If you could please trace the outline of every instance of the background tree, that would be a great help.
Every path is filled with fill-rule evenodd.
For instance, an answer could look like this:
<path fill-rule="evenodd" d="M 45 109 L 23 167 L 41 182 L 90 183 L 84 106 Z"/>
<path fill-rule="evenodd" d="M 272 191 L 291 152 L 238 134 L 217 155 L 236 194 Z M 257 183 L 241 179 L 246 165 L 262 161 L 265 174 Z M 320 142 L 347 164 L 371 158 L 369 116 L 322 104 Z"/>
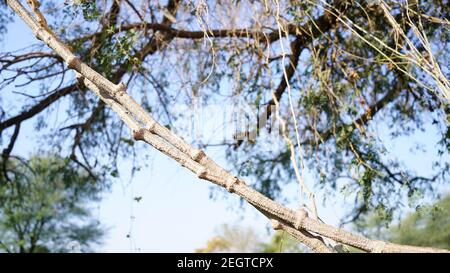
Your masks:
<path fill-rule="evenodd" d="M 104 231 L 98 221 L 93 218 L 90 213 L 90 205 L 99 200 L 102 189 L 86 172 L 75 165 L 56 156 L 51 155 L 44 157 L 33 157 L 28 161 L 24 161 L 17 158 L 7 161 L 12 174 L 9 181 L 1 180 L 0 187 L 0 250 L 4 252 L 19 252 L 23 253 L 48 252 L 89 251 L 94 246 L 101 242 Z"/>
<path fill-rule="evenodd" d="M 387 240 L 398 243 L 419 246 L 426 246 L 450 249 L 450 195 L 447 195 L 431 205 L 420 207 L 415 211 L 405 216 L 396 225 L 389 225 L 389 223 L 383 215 L 379 215 L 375 213 L 369 214 L 355 222 L 355 226 L 358 231 L 372 238 L 382 240 Z"/>
<path fill-rule="evenodd" d="M 217 253 L 230 252 L 247 253 L 251 252 L 268 253 L 288 253 L 292 252 L 295 253 L 302 252 L 305 250 L 297 240 L 284 232 L 280 231 L 275 232 L 268 240 L 262 240 L 260 234 L 258 234 L 250 227 L 244 227 L 236 225 L 232 226 L 225 224 L 218 228 L 216 236 L 208 240 L 205 247 L 196 249 L 196 253 Z"/>

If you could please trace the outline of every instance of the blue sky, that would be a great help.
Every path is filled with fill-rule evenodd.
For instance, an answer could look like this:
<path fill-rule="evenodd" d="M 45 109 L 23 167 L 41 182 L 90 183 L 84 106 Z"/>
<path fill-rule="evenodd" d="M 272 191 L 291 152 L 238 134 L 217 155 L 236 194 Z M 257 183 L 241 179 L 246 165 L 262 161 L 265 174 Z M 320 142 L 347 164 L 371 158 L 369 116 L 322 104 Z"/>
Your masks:
<path fill-rule="evenodd" d="M 93 213 L 108 230 L 104 244 L 96 250 L 108 252 L 190 252 L 205 245 L 206 241 L 213 236 L 216 228 L 225 223 L 251 226 L 264 237 L 267 233 L 268 221 L 247 204 L 240 206 L 238 197 L 234 196 L 212 200 L 210 196 L 212 189 L 209 183 L 198 179 L 189 171 L 180 167 L 176 162 L 155 151 L 150 146 L 146 149 L 152 149 L 149 167 L 142 169 L 131 183 L 129 177 L 125 175 L 113 185 L 110 192 L 105 192 L 103 200 L 93 206 Z M 389 148 L 404 161 L 406 165 L 416 169 L 418 173 L 426 174 L 431 166 L 431 162 L 434 157 L 432 153 L 427 152 L 410 156 L 409 149 L 417 140 L 430 148 L 437 139 L 436 132 L 429 125 L 424 132 L 418 132 L 411 138 L 404 138 L 388 143 Z M 9 26 L 9 31 L 0 45 L 2 52 L 22 48 L 37 42 L 23 22 L 17 21 Z M 343 208 L 348 205 L 344 199 L 337 198 L 323 205 L 322 199 L 329 193 L 319 191 L 316 195 L 319 208 L 319 216 L 327 223 L 336 225 L 343 213 Z M 27 121 L 23 126 L 21 136 L 12 153 L 28 156 L 39 146 L 38 142 L 33 133 L 33 122 Z M 218 148 L 208 150 L 208 154 L 221 164 L 226 166 L 223 149 Z M 296 192 L 296 182 L 284 189 L 289 195 Z M 121 170 L 131 169 L 130 162 L 121 162 L 120 166 Z M 134 197 L 143 197 L 140 202 L 135 202 Z M 312 177 L 307 177 L 307 181 L 312 181 Z"/>

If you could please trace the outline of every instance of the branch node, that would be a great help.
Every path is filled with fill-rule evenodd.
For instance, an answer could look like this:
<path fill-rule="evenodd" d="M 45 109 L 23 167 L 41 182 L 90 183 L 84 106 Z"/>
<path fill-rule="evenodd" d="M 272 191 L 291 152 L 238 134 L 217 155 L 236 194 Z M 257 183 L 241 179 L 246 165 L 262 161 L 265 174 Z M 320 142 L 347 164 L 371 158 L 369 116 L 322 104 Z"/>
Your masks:
<path fill-rule="evenodd" d="M 194 161 L 199 162 L 206 156 L 204 152 L 202 150 L 198 149 L 193 149 L 195 150 L 191 153 L 191 157 Z"/>
<path fill-rule="evenodd" d="M 147 129 L 149 131 L 152 133 L 155 133 L 155 131 L 157 124 L 155 121 L 152 121 L 149 125 Z"/>
<path fill-rule="evenodd" d="M 45 33 L 45 29 L 42 27 L 38 27 L 40 28 L 36 31 L 36 35 L 35 35 L 38 40 L 43 41 L 44 34 L 42 33 Z"/>
<path fill-rule="evenodd" d="M 228 192 L 232 193 L 236 190 L 234 190 L 234 186 L 238 184 L 239 183 L 239 179 L 237 177 L 233 176 L 227 179 L 225 187 Z"/>
<path fill-rule="evenodd" d="M 70 69 L 75 69 L 80 65 L 81 61 L 76 56 L 72 55 L 70 56 L 69 56 L 67 60 L 67 64 Z"/>
<path fill-rule="evenodd" d="M 116 86 L 115 94 L 116 94 L 120 96 L 124 95 L 124 94 L 126 91 L 126 85 L 122 82 L 117 85 Z"/>
<path fill-rule="evenodd" d="M 296 219 L 294 225 L 294 226 L 297 230 L 301 228 L 303 223 L 304 219 L 308 217 L 308 214 L 306 210 L 302 208 L 298 210 L 296 214 Z"/>
<path fill-rule="evenodd" d="M 73 152 L 69 157 L 71 160 L 76 161 L 77 159 L 77 157 Z"/>
<path fill-rule="evenodd" d="M 282 225 L 281 224 L 278 220 L 274 219 L 271 220 L 271 221 L 273 229 L 275 230 L 279 230 L 282 229 Z"/>
<path fill-rule="evenodd" d="M 202 179 L 206 179 L 207 174 L 207 170 L 206 168 L 202 166 L 196 174 L 197 174 L 198 178 Z"/>
<path fill-rule="evenodd" d="M 145 129 L 141 128 L 137 130 L 133 130 L 133 138 L 138 141 L 139 140 L 144 140 L 144 137 Z"/>

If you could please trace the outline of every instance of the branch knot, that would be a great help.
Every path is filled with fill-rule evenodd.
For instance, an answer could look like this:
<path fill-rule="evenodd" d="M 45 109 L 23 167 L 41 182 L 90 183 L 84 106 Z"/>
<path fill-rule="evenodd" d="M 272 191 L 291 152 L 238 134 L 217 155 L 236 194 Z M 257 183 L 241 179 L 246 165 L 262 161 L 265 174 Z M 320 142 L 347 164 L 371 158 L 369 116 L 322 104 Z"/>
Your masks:
<path fill-rule="evenodd" d="M 239 179 L 237 177 L 233 176 L 227 179 L 225 187 L 228 192 L 232 193 L 236 190 L 234 190 L 234 186 L 238 184 L 239 183 Z"/>
<path fill-rule="evenodd" d="M 308 217 L 308 214 L 306 210 L 302 208 L 298 210 L 296 214 L 296 218 L 295 221 L 294 226 L 297 230 L 301 228 L 302 226 L 303 221 Z"/>
<path fill-rule="evenodd" d="M 197 173 L 198 178 L 202 179 L 206 179 L 207 173 L 208 173 L 206 168 L 202 166 L 197 172 L 196 175 Z"/>
<path fill-rule="evenodd" d="M 126 85 L 122 82 L 117 85 L 116 86 L 115 94 L 116 94 L 120 96 L 122 96 L 126 91 Z"/>
<path fill-rule="evenodd" d="M 149 125 L 147 129 L 149 131 L 152 133 L 155 133 L 155 130 L 157 126 L 157 123 L 153 121 L 149 124 Z"/>
<path fill-rule="evenodd" d="M 68 67 L 71 69 L 75 69 L 76 71 L 76 67 L 78 67 L 81 63 L 81 61 L 76 56 L 72 55 L 68 57 L 67 61 Z"/>
<path fill-rule="evenodd" d="M 195 150 L 191 153 L 191 157 L 194 161 L 199 162 L 205 157 L 205 153 L 201 150 L 199 149 L 193 149 Z"/>
<path fill-rule="evenodd" d="M 137 130 L 133 130 L 133 138 L 136 140 L 144 140 L 144 136 L 145 130 L 144 128 L 141 128 Z"/>
<path fill-rule="evenodd" d="M 271 220 L 272 227 L 274 230 L 278 230 L 282 229 L 282 225 L 281 224 L 278 220 L 274 219 Z"/>

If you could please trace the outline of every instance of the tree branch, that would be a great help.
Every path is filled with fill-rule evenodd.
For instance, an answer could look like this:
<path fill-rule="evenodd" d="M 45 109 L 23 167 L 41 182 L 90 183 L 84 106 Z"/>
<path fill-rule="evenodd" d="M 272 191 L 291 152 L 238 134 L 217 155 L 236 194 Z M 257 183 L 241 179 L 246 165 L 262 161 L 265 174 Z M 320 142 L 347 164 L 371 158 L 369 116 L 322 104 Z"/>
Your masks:
<path fill-rule="evenodd" d="M 338 132 L 344 128 L 351 128 L 351 131 L 360 126 L 364 126 L 385 106 L 397 98 L 401 91 L 397 85 L 391 89 L 380 99 L 374 103 L 369 106 L 364 113 L 350 123 L 345 123 L 335 127 L 326 130 L 322 132 L 317 132 L 316 135 L 318 136 L 321 143 L 325 142 L 337 132 Z M 311 145 L 317 144 L 317 140 L 312 138 L 304 141 L 300 144 L 302 145 L 306 144 Z"/>
<path fill-rule="evenodd" d="M 312 42 L 316 38 L 322 36 L 323 32 L 327 32 L 336 24 L 337 20 L 336 17 L 328 13 L 326 13 L 314 21 L 313 20 L 299 27 L 294 25 L 288 25 L 287 29 L 288 33 L 292 33 L 296 35 L 295 40 L 291 42 L 290 46 L 291 52 L 288 63 L 285 68 L 286 73 L 286 77 L 281 77 L 280 81 L 271 99 L 266 104 L 265 110 L 257 119 L 258 124 L 256 130 L 251 132 L 245 132 L 250 136 L 256 136 L 259 129 L 265 126 L 271 115 L 275 105 L 275 99 L 279 102 L 288 85 L 288 81 L 291 81 L 295 74 L 299 59 L 302 52 L 306 45 Z M 279 32 L 274 30 L 269 37 L 270 42 L 280 38 Z M 235 148 L 239 147 L 243 142 L 243 140 L 238 140 L 235 146 Z"/>
<path fill-rule="evenodd" d="M 22 122 L 33 117 L 38 114 L 45 109 L 50 105 L 58 100 L 63 97 L 77 90 L 77 84 L 72 84 L 65 87 L 53 93 L 42 100 L 29 109 L 23 112 L 0 123 L 0 134 L 6 129 L 14 125 Z"/>
<path fill-rule="evenodd" d="M 111 35 L 130 30 L 139 30 L 148 29 L 161 32 L 174 37 L 182 39 L 203 39 L 207 37 L 212 38 L 228 38 L 233 37 L 254 39 L 263 42 L 271 43 L 280 39 L 278 30 L 270 32 L 257 31 L 248 28 L 228 29 L 208 29 L 206 33 L 203 31 L 194 31 L 178 29 L 171 26 L 165 23 L 138 22 L 140 23 L 132 23 L 125 25 L 119 26 L 111 30 L 107 35 Z M 320 36 L 323 32 L 327 32 L 336 22 L 336 18 L 327 13 L 316 19 L 299 26 L 294 24 L 289 24 L 286 26 L 287 32 L 291 35 L 299 37 L 303 45 L 307 44 L 315 38 Z M 102 32 L 97 32 L 76 39 L 71 42 L 83 42 L 102 35 Z"/>

